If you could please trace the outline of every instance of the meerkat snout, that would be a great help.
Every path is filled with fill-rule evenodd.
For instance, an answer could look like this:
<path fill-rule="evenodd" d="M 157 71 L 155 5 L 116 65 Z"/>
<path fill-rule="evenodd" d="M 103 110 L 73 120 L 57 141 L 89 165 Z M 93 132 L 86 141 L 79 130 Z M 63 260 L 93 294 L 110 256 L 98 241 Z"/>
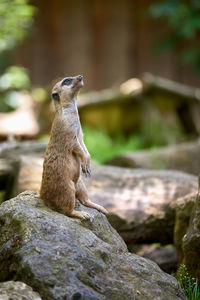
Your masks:
<path fill-rule="evenodd" d="M 83 82 L 83 76 L 81 75 L 76 75 L 78 76 L 70 77 L 66 77 L 60 81 L 56 83 L 52 90 L 52 97 L 55 101 L 55 104 L 58 108 L 58 104 L 62 106 L 64 106 L 68 103 L 72 101 L 70 100 L 76 99 L 76 97 L 81 87 L 83 87 L 84 83 Z"/>

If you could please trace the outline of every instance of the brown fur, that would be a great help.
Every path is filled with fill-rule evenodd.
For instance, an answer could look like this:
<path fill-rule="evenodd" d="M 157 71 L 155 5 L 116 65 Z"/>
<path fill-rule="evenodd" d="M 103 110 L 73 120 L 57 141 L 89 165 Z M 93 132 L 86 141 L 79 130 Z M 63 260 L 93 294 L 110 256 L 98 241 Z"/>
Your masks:
<path fill-rule="evenodd" d="M 90 156 L 83 141 L 83 135 L 79 119 L 77 107 L 77 95 L 79 90 L 83 85 L 82 76 L 78 76 L 69 78 L 73 80 L 70 85 L 62 85 L 62 83 L 66 78 L 56 84 L 52 91 L 53 98 L 56 93 L 56 100 L 54 100 L 56 109 L 56 114 L 53 123 L 51 133 L 50 140 L 45 153 L 44 160 L 42 181 L 40 193 L 40 197 L 51 204 L 55 205 L 63 211 L 67 215 L 73 217 L 77 217 L 81 219 L 89 219 L 90 215 L 86 212 L 74 210 L 76 196 L 83 205 L 94 208 L 104 213 L 108 212 L 101 206 L 94 203 L 89 200 L 86 188 L 80 177 L 81 167 L 86 176 L 90 174 Z"/>

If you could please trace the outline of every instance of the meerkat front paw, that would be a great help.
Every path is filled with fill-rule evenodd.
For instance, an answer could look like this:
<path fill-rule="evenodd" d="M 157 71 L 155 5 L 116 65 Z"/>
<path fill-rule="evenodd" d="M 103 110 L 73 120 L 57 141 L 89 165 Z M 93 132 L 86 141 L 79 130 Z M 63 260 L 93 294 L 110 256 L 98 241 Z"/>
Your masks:
<path fill-rule="evenodd" d="M 86 212 L 82 211 L 79 211 L 79 218 L 83 220 L 89 220 L 90 219 L 90 215 Z"/>
<path fill-rule="evenodd" d="M 91 171 L 88 165 L 86 164 L 81 166 L 82 170 L 82 171 L 85 175 L 86 177 L 90 177 L 91 175 Z"/>
<path fill-rule="evenodd" d="M 84 220 L 88 220 L 90 219 L 90 215 L 86 212 L 82 211 L 78 211 L 74 210 L 69 214 L 68 215 L 68 216 L 73 217 L 80 218 L 78 219 Z"/>

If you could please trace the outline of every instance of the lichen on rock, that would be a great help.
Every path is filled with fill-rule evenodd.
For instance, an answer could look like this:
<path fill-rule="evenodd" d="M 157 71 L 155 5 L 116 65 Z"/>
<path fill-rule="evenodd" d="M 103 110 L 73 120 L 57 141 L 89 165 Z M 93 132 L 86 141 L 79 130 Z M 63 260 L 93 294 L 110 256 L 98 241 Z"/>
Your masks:
<path fill-rule="evenodd" d="M 187 231 L 183 238 L 182 242 L 183 252 L 183 261 L 192 277 L 197 278 L 199 282 L 200 280 L 200 250 L 199 252 L 200 246 L 200 195 L 199 193 L 196 197 L 195 203 L 191 214 L 189 225 L 187 229 Z"/>
<path fill-rule="evenodd" d="M 31 287 L 22 282 L 16 281 L 9 281 L 1 283 L 0 284 L 0 299 L 3 300 L 42 300 L 38 293 L 34 292 Z"/>

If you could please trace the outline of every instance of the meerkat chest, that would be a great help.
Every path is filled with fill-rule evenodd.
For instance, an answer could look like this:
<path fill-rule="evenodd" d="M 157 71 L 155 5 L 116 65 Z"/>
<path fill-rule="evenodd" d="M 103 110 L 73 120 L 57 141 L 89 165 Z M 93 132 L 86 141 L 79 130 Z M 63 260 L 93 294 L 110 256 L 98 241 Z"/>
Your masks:
<path fill-rule="evenodd" d="M 68 132 L 72 132 L 75 136 L 78 136 L 80 132 L 81 128 L 81 126 L 78 114 L 76 113 L 70 113 L 72 114 L 68 114 L 65 118 L 65 128 L 66 128 Z"/>

